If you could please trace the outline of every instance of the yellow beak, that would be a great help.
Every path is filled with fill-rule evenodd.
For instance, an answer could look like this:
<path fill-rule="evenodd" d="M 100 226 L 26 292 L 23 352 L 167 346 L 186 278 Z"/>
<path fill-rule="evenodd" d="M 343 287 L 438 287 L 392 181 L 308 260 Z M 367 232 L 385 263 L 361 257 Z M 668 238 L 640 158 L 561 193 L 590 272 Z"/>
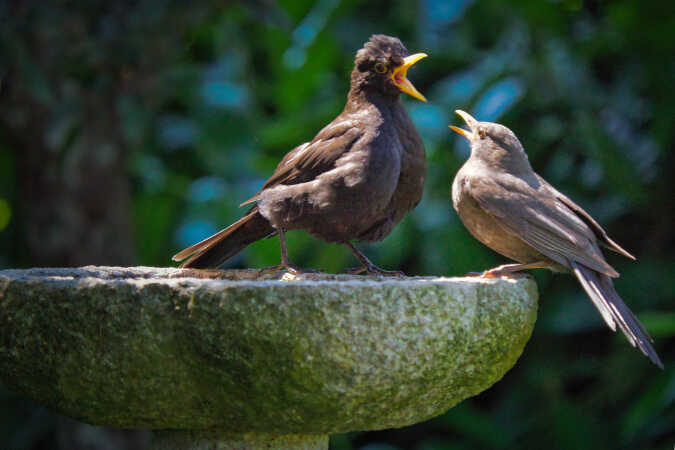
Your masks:
<path fill-rule="evenodd" d="M 469 114 L 464 111 L 460 110 L 454 111 L 462 118 L 469 127 L 471 131 L 465 129 L 450 125 L 449 128 L 471 141 L 473 134 L 473 128 L 477 121 Z"/>
<path fill-rule="evenodd" d="M 391 77 L 394 83 L 401 91 L 410 95 L 413 97 L 425 102 L 428 100 L 420 93 L 406 77 L 407 71 L 410 67 L 420 60 L 428 56 L 426 53 L 416 53 L 405 58 L 403 64 L 395 68 L 392 73 Z"/>
<path fill-rule="evenodd" d="M 468 131 L 458 127 L 450 125 L 449 128 L 468 139 L 472 138 L 471 137 L 471 133 L 468 132 Z"/>

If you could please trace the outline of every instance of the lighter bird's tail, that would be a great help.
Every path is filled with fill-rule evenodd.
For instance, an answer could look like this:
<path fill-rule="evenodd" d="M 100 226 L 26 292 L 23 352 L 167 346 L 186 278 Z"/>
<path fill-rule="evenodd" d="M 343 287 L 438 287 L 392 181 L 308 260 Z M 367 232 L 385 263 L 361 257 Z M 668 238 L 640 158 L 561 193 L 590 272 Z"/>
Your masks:
<path fill-rule="evenodd" d="M 637 318 L 619 296 L 614 287 L 611 278 L 604 274 L 599 273 L 576 262 L 570 260 L 573 272 L 609 327 L 614 331 L 619 327 L 633 346 L 637 346 L 652 362 L 662 369 L 664 368 L 663 364 L 652 345 L 653 340 Z"/>
<path fill-rule="evenodd" d="M 189 257 L 186 261 L 181 264 L 180 268 L 216 268 L 235 255 L 252 243 L 267 236 L 272 235 L 276 232 L 270 223 L 258 212 L 258 208 L 254 206 L 246 215 L 225 229 L 183 250 L 172 257 L 173 261 L 180 261 Z"/>

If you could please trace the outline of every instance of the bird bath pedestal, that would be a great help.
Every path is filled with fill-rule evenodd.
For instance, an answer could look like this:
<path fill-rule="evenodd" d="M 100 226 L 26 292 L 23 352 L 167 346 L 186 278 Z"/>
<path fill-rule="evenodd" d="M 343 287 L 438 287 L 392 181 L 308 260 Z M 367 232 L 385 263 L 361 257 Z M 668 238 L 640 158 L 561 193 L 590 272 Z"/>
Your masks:
<path fill-rule="evenodd" d="M 257 270 L 201 271 L 183 269 L 87 267 L 75 269 L 0 270 L 0 378 L 7 386 L 60 413 L 91 424 L 155 430 L 154 449 L 327 449 L 329 434 L 358 430 L 373 430 L 411 425 L 435 416 L 494 384 L 514 365 L 533 329 L 537 305 L 536 285 L 531 279 L 417 278 L 385 278 L 316 274 L 291 277 L 282 273 L 263 275 Z"/>

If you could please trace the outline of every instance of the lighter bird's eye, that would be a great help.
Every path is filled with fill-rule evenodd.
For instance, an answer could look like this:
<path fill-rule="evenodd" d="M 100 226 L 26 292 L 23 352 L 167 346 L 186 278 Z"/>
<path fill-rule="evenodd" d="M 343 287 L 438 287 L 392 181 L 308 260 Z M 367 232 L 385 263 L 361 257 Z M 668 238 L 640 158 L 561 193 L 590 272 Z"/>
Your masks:
<path fill-rule="evenodd" d="M 481 140 L 485 138 L 487 134 L 486 130 L 482 127 L 479 127 L 478 130 L 478 134 Z"/>
<path fill-rule="evenodd" d="M 380 74 L 386 73 L 388 69 L 386 65 L 384 63 L 378 62 L 374 65 L 374 67 L 375 71 Z"/>

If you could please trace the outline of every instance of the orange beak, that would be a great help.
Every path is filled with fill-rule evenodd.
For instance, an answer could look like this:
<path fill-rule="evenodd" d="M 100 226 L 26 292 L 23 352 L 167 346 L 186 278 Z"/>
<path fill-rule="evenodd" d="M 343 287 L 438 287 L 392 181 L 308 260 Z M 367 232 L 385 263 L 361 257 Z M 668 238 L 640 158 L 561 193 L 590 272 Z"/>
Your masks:
<path fill-rule="evenodd" d="M 410 95 L 424 102 L 428 100 L 420 93 L 406 77 L 407 71 L 410 67 L 420 60 L 428 56 L 426 53 L 416 53 L 405 58 L 403 64 L 395 68 L 392 73 L 391 77 L 394 83 L 401 91 Z"/>

